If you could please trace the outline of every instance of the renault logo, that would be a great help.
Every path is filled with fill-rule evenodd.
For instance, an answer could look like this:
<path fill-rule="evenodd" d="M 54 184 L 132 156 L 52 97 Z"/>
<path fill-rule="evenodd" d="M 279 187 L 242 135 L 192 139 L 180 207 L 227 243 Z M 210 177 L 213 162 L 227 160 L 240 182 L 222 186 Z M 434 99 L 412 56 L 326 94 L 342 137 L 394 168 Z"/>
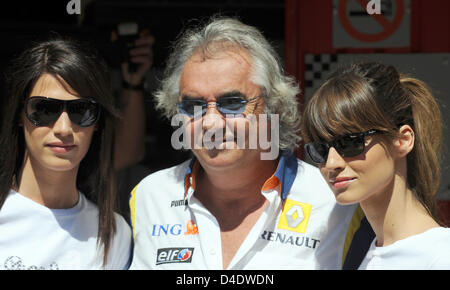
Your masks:
<path fill-rule="evenodd" d="M 290 210 L 287 211 L 285 215 L 287 222 L 290 227 L 295 228 L 304 220 L 304 216 L 303 211 L 301 206 L 297 205 L 293 205 Z"/>
<path fill-rule="evenodd" d="M 293 200 L 287 199 L 285 202 L 284 208 L 280 216 L 278 224 L 278 228 L 301 233 L 305 233 L 309 220 L 311 212 L 312 205 L 310 204 L 299 202 Z"/>

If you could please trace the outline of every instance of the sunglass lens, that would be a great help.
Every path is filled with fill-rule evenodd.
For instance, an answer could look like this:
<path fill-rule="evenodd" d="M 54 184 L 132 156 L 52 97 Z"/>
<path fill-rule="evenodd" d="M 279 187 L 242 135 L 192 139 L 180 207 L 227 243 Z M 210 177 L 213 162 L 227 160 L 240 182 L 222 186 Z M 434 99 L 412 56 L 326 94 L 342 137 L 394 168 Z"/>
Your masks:
<path fill-rule="evenodd" d="M 27 109 L 26 111 L 28 119 L 37 126 L 46 126 L 51 124 L 56 121 L 60 114 L 62 110 L 62 104 L 55 102 L 51 100 L 38 98 L 30 98 L 27 103 Z"/>
<path fill-rule="evenodd" d="M 314 142 L 316 143 L 309 143 L 305 145 L 306 151 L 312 160 L 317 163 L 325 163 L 328 155 L 328 151 L 329 149 L 327 145 L 319 142 Z"/>
<path fill-rule="evenodd" d="M 179 104 L 178 102 L 178 108 L 181 113 L 189 116 L 192 117 L 197 114 L 201 116 L 202 115 L 206 112 L 206 104 L 204 101 L 200 100 L 183 99 Z"/>
<path fill-rule="evenodd" d="M 81 127 L 88 127 L 93 125 L 97 121 L 99 114 L 100 110 L 98 104 L 87 100 L 76 100 L 68 102 L 67 109 L 71 121 Z"/>
<path fill-rule="evenodd" d="M 218 101 L 218 108 L 221 113 L 226 114 L 239 114 L 244 112 L 245 107 L 245 103 L 243 99 L 242 98 L 234 97 L 228 97 L 230 98 L 225 98 Z"/>
<path fill-rule="evenodd" d="M 356 156 L 360 154 L 364 151 L 364 136 L 363 136 L 348 135 L 338 139 L 334 142 L 334 146 L 335 148 L 342 157 L 352 157 Z"/>

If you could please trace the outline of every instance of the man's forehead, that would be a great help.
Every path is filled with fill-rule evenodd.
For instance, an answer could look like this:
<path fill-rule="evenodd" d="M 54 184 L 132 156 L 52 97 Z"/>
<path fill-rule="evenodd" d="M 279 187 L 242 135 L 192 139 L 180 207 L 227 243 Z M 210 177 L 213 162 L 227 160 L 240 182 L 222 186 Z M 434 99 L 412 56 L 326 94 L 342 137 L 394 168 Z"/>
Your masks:
<path fill-rule="evenodd" d="M 207 97 L 214 95 L 216 96 L 231 91 L 240 91 L 246 95 L 250 93 L 254 90 L 251 78 L 251 73 L 252 69 L 250 60 L 248 54 L 244 51 L 220 51 L 213 57 L 204 59 L 199 51 L 195 54 L 186 62 L 181 75 L 180 84 L 180 95 L 190 95 L 192 96 L 199 95 Z"/>
<path fill-rule="evenodd" d="M 205 48 L 198 48 L 188 60 L 186 64 L 190 63 L 193 64 L 197 63 L 197 64 L 206 62 L 210 61 L 214 61 L 227 59 L 231 59 L 236 62 L 250 67 L 252 63 L 250 54 L 246 49 L 235 46 L 237 45 L 229 46 L 222 46 L 214 48 L 216 45 L 210 45 Z"/>

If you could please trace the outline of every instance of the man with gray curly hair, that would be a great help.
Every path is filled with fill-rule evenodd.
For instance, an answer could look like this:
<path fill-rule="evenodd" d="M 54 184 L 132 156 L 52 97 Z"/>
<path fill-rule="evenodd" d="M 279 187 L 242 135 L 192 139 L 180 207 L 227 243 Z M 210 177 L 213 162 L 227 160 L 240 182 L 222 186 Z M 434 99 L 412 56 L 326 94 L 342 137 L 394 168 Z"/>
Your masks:
<path fill-rule="evenodd" d="M 140 182 L 132 192 L 130 204 L 135 246 L 131 269 L 339 269 L 342 265 L 345 236 L 355 208 L 339 206 L 317 168 L 299 160 L 293 154 L 300 140 L 297 96 L 299 89 L 294 79 L 284 75 L 280 62 L 273 48 L 258 30 L 235 19 L 214 17 L 206 24 L 187 31 L 175 42 L 160 89 L 156 94 L 157 105 L 177 128 L 172 137 L 172 146 L 179 148 L 191 149 L 194 157 L 180 165 L 154 173 Z"/>

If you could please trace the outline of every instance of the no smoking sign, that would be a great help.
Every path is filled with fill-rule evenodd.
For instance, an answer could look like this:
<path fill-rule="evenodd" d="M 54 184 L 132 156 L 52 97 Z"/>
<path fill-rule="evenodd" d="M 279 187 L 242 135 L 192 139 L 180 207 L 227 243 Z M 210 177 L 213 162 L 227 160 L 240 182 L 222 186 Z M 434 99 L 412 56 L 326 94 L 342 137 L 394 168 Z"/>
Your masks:
<path fill-rule="evenodd" d="M 368 47 L 408 47 L 410 44 L 410 0 L 382 0 L 378 2 L 381 4 L 381 14 L 369 14 L 366 8 L 370 1 L 368 0 L 334 0 L 333 31 L 333 45 L 335 48 Z"/>

